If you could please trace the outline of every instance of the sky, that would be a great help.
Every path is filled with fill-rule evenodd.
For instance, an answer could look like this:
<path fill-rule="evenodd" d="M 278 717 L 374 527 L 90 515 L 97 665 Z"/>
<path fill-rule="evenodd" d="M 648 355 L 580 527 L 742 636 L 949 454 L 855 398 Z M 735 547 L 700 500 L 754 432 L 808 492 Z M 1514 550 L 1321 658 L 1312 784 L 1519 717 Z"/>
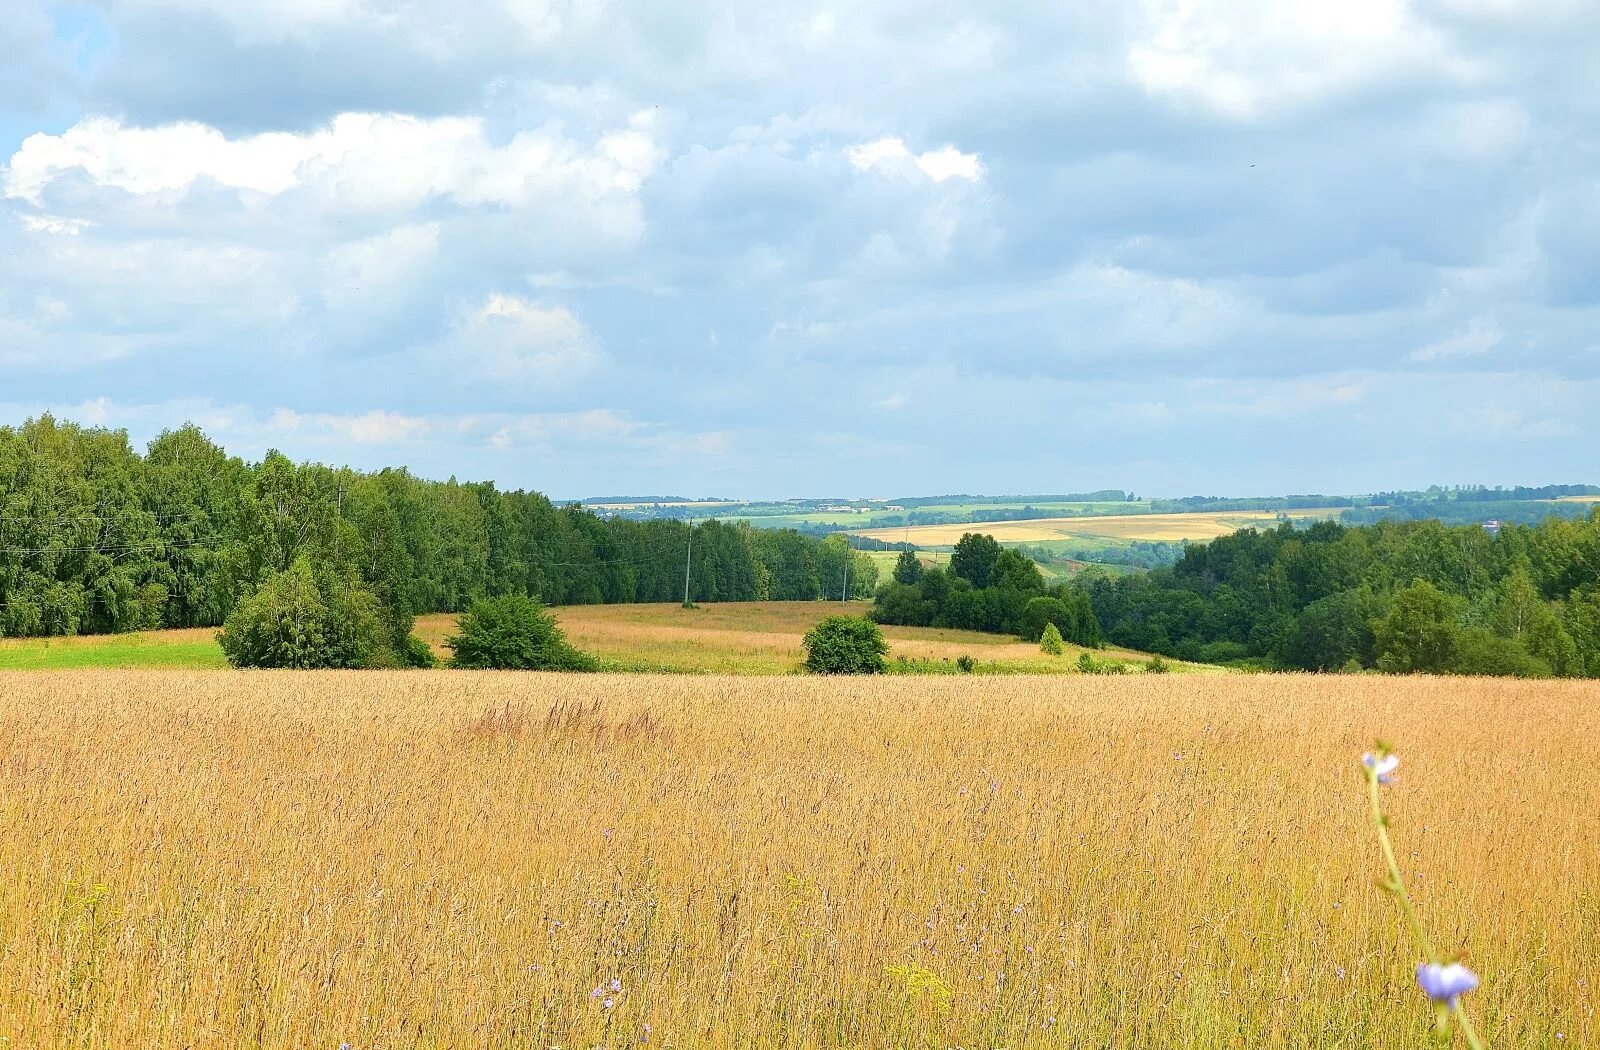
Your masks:
<path fill-rule="evenodd" d="M 1132 490 L 1148 495 L 1347 493 L 1438 484 L 1600 482 L 1600 12 L 1583 0 L 1093 0 L 972 5 L 937 0 L 753 4 L 739 0 L 8 0 L 0 28 L 0 422 L 42 414 L 127 430 L 137 443 L 189 421 L 247 460 L 266 453 L 535 488 L 559 497 L 647 494 L 752 498 Z"/>

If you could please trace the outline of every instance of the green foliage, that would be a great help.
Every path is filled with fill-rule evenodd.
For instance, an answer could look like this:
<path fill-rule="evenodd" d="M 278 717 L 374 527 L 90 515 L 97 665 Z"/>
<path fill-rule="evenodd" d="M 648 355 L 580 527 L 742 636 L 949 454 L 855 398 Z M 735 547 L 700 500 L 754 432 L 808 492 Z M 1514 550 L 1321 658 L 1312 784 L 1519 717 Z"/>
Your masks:
<path fill-rule="evenodd" d="M 950 570 L 953 575 L 965 580 L 975 588 L 982 589 L 988 587 L 991 573 L 1003 550 L 997 541 L 988 535 L 967 533 L 955 544 L 950 563 Z"/>
<path fill-rule="evenodd" d="M 1042 632 L 1040 642 L 1040 650 L 1049 656 L 1061 656 L 1064 652 L 1064 646 L 1062 637 L 1059 630 L 1053 622 L 1048 622 Z"/>
<path fill-rule="evenodd" d="M 875 674 L 884 672 L 884 657 L 888 651 L 888 646 L 877 624 L 866 618 L 836 615 L 823 618 L 803 639 L 807 654 L 806 666 L 809 671 L 820 674 Z"/>
<path fill-rule="evenodd" d="M 447 638 L 443 644 L 453 652 L 448 666 L 460 669 L 541 670 L 548 671 L 593 671 L 599 667 L 594 659 L 570 646 L 554 618 L 537 599 L 514 595 L 478 600 L 458 622 L 458 633 Z"/>
<path fill-rule="evenodd" d="M 904 585 L 914 585 L 920 581 L 923 571 L 922 564 L 913 551 L 905 549 L 898 557 L 893 573 L 893 582 Z"/>
<path fill-rule="evenodd" d="M 975 672 L 977 667 L 977 661 L 971 656 L 967 654 L 962 654 L 957 657 L 955 663 L 958 671 L 963 674 L 971 674 Z"/>
<path fill-rule="evenodd" d="M 1012 549 L 1000 549 L 989 536 L 966 535 L 952 562 L 953 571 L 959 559 L 962 571 L 981 577 L 986 585 L 976 586 L 968 576 L 936 569 L 925 570 L 916 584 L 892 582 L 879 591 L 871 616 L 876 622 L 912 626 L 935 626 L 1019 635 L 1027 641 L 1039 642 L 1046 623 L 1054 623 L 1065 641 L 1089 647 L 1102 645 L 1102 633 L 1087 592 L 1065 585 L 1047 587 L 1036 564 Z"/>
<path fill-rule="evenodd" d="M 1418 580 L 1396 593 L 1388 614 L 1374 624 L 1378 668 L 1389 673 L 1444 673 L 1454 665 L 1458 646 L 1460 603 L 1426 580 Z"/>
<path fill-rule="evenodd" d="M 438 658 L 428 644 L 414 635 L 407 635 L 398 654 L 401 664 L 406 667 L 421 669 L 428 669 L 438 666 Z"/>
<path fill-rule="evenodd" d="M 1091 653 L 1086 651 L 1080 654 L 1077 664 L 1077 668 L 1081 673 L 1103 675 L 1122 675 L 1128 673 L 1128 667 L 1125 663 L 1117 661 L 1101 661 L 1094 658 Z"/>
<path fill-rule="evenodd" d="M 1600 676 L 1600 512 L 1581 520 L 1554 517 L 1536 526 L 1507 525 L 1494 534 L 1478 526 L 1448 527 L 1434 521 L 1387 522 L 1355 529 L 1325 521 L 1304 529 L 1286 525 L 1264 531 L 1249 529 L 1189 549 L 1174 567 L 1117 579 L 1099 578 L 1076 583 L 1072 589 L 1087 596 L 1107 636 L 1119 645 L 1205 662 L 1325 671 L 1374 668 L 1394 672 Z"/>
<path fill-rule="evenodd" d="M 308 558 L 301 556 L 282 571 L 270 575 L 258 590 L 235 606 L 217 639 L 229 663 L 235 667 L 312 669 L 317 668 L 358 668 L 384 664 L 386 653 L 376 598 L 357 582 L 346 579 L 318 578 Z"/>
<path fill-rule="evenodd" d="M 1167 662 L 1158 654 L 1151 656 L 1145 664 L 1145 669 L 1147 673 L 1160 674 L 1170 673 L 1170 668 Z"/>
<path fill-rule="evenodd" d="M 536 492 L 501 492 L 489 483 L 429 482 L 400 469 L 367 473 L 292 460 L 273 450 L 255 465 L 229 456 L 193 426 L 162 433 L 140 456 L 122 431 L 80 427 L 45 416 L 17 428 L 0 427 L 0 636 L 64 635 L 221 625 L 241 599 L 305 556 L 318 577 L 355 581 L 375 599 L 380 628 L 376 663 L 407 665 L 407 638 L 417 612 L 458 612 L 480 596 L 538 594 L 557 604 L 679 601 L 683 595 L 685 555 L 692 536 L 691 599 L 702 602 L 839 597 L 847 558 L 853 598 L 871 596 L 877 584 L 877 564 L 839 539 L 826 543 L 790 530 L 756 531 L 742 524 L 604 519 L 578 507 L 558 507 Z"/>

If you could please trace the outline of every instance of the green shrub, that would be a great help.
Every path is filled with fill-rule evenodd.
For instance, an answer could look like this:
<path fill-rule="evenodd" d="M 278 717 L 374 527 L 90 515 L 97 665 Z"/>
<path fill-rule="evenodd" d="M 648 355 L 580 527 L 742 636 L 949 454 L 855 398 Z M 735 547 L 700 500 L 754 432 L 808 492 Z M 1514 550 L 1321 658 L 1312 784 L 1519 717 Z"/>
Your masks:
<path fill-rule="evenodd" d="M 1105 675 L 1120 675 L 1128 673 L 1129 669 L 1127 664 L 1117 661 L 1096 661 L 1089 652 L 1082 652 L 1076 666 L 1081 673 Z"/>
<path fill-rule="evenodd" d="M 1041 636 L 1040 645 L 1041 651 L 1052 656 L 1061 656 L 1064 652 L 1064 646 L 1062 637 L 1057 627 L 1052 621 L 1045 625 Z"/>
<path fill-rule="evenodd" d="M 537 599 L 512 595 L 477 601 L 458 623 L 458 633 L 447 638 L 443 644 L 453 652 L 447 665 L 460 669 L 545 670 L 558 671 L 593 671 L 598 669 L 597 660 L 569 645 L 554 618 Z"/>
<path fill-rule="evenodd" d="M 371 592 L 353 580 L 319 576 L 303 555 L 284 571 L 269 577 L 254 594 L 242 600 L 227 618 L 217 640 L 230 664 L 235 667 L 309 669 L 370 667 L 387 663 L 378 601 Z"/>
<path fill-rule="evenodd" d="M 1145 664 L 1146 673 L 1161 674 L 1169 673 L 1170 668 L 1167 662 L 1158 654 L 1151 657 Z"/>
<path fill-rule="evenodd" d="M 839 615 L 825 617 L 802 640 L 807 651 L 806 668 L 814 674 L 878 674 L 884 671 L 884 659 L 888 646 L 877 624 L 864 618 Z"/>
<path fill-rule="evenodd" d="M 977 666 L 977 662 L 971 655 L 963 654 L 957 657 L 956 665 L 959 672 L 965 674 L 971 674 L 975 672 Z"/>
<path fill-rule="evenodd" d="M 413 635 L 407 635 L 399 654 L 401 664 L 406 667 L 424 669 L 436 667 L 438 660 L 431 647 L 421 639 Z"/>

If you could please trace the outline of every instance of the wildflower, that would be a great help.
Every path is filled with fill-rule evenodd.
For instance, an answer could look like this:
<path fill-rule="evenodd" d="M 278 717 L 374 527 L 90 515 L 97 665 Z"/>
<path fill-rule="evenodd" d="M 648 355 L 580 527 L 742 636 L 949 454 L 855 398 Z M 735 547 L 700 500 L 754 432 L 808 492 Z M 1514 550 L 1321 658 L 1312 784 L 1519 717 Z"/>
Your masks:
<path fill-rule="evenodd" d="M 1361 759 L 1364 766 L 1375 773 L 1378 783 L 1387 785 L 1392 782 L 1394 773 L 1399 764 L 1399 757 L 1391 753 L 1385 753 L 1380 757 L 1368 751 Z"/>
<path fill-rule="evenodd" d="M 620 993 L 622 989 L 622 985 L 620 979 L 614 977 L 609 980 L 609 988 L 612 993 Z"/>
<path fill-rule="evenodd" d="M 614 1005 L 614 998 L 608 997 L 602 1001 L 602 1007 L 607 1010 L 611 1009 Z"/>
<path fill-rule="evenodd" d="M 1443 1003 L 1452 1009 L 1456 1007 L 1458 996 L 1479 986 L 1479 978 L 1471 970 L 1459 963 L 1440 964 L 1436 963 L 1423 963 L 1417 967 L 1417 980 L 1424 993 L 1434 1002 Z"/>

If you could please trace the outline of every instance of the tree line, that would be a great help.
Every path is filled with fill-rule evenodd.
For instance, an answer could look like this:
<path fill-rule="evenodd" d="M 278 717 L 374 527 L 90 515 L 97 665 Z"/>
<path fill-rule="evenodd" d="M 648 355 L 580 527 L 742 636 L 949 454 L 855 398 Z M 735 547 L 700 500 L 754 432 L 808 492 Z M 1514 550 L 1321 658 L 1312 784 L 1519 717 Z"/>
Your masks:
<path fill-rule="evenodd" d="M 868 597 L 877 589 L 877 566 L 840 538 L 820 540 L 789 530 L 754 530 L 741 523 L 607 520 L 575 505 L 557 506 L 538 492 L 497 489 L 492 482 L 427 481 L 398 468 L 371 472 L 293 461 L 274 451 L 256 464 L 229 455 L 193 425 L 166 431 L 137 452 L 124 431 L 76 425 L 45 416 L 16 427 L 0 427 L 0 635 L 56 635 L 221 625 L 239 604 L 269 586 L 284 600 L 314 587 L 324 602 L 381 622 L 382 645 L 402 655 L 415 614 L 462 611 L 479 598 L 531 594 L 552 605 L 679 601 L 684 595 L 686 560 L 692 601 L 799 600 L 843 597 L 846 577 L 851 597 Z"/>
<path fill-rule="evenodd" d="M 1550 518 L 1536 525 L 1507 525 L 1494 534 L 1479 525 L 1451 526 L 1436 521 L 1382 522 L 1357 528 L 1323 521 L 1301 530 L 1287 524 L 1265 531 L 1249 529 L 1190 548 L 1174 566 L 1115 579 L 1102 577 L 1074 584 L 1087 595 L 1108 639 L 1118 644 L 1191 660 L 1291 669 L 1600 677 L 1600 513 L 1599 508 L 1581 519 Z"/>

